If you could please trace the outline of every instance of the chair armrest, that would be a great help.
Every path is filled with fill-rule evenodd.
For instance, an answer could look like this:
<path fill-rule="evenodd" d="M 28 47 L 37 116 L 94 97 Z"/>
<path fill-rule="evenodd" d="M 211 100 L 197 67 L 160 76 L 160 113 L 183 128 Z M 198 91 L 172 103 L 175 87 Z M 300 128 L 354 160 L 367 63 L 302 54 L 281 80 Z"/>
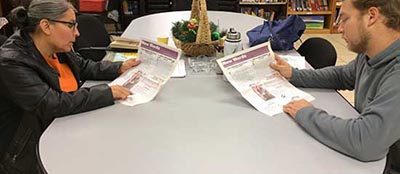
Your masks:
<path fill-rule="evenodd" d="M 86 51 L 95 50 L 106 51 L 110 48 L 108 47 L 82 47 L 84 48 L 80 48 L 76 51 L 80 52 L 78 51 Z"/>

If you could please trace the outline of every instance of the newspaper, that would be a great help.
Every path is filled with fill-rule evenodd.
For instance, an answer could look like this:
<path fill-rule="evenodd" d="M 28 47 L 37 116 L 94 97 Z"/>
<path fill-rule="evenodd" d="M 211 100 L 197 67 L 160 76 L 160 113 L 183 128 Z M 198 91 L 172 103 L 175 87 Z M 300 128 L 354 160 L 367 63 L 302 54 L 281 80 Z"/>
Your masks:
<path fill-rule="evenodd" d="M 269 42 L 247 49 L 225 57 L 218 59 L 217 62 L 229 82 L 240 92 L 243 97 L 259 111 L 270 116 L 273 116 L 283 112 L 283 106 L 292 100 L 297 99 L 303 99 L 310 101 L 314 99 L 314 97 L 298 89 L 291 84 L 278 72 L 270 68 L 269 64 L 274 61 L 274 54 L 271 49 Z"/>
<path fill-rule="evenodd" d="M 142 40 L 139 45 L 138 56 L 142 63 L 138 66 L 129 70 L 113 81 L 108 85 L 120 85 L 125 87 L 131 90 L 134 93 L 125 100 L 120 100 L 121 103 L 127 105 L 132 106 L 143 103 L 146 103 L 152 100 L 157 94 L 161 88 L 167 81 L 170 77 L 175 68 L 175 67 L 179 60 L 181 55 L 181 51 L 175 48 L 170 47 L 164 44 L 159 44 L 159 43 L 147 40 Z"/>

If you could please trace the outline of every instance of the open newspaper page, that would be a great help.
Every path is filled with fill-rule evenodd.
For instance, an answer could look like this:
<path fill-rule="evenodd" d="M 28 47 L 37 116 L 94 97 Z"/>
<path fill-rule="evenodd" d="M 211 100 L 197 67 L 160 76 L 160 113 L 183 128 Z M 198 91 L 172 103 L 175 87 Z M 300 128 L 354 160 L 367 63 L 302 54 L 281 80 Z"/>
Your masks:
<path fill-rule="evenodd" d="M 118 101 L 124 104 L 131 106 L 151 101 L 157 94 L 161 88 L 167 81 L 170 77 L 176 66 L 180 58 L 181 54 L 180 50 L 168 46 L 164 44 L 161 44 L 147 40 L 142 40 L 139 44 L 138 55 L 142 63 L 138 66 L 129 70 L 109 84 L 112 85 L 120 85 L 129 89 L 134 93 L 125 100 Z"/>
<path fill-rule="evenodd" d="M 283 106 L 294 99 L 306 99 L 308 102 L 314 99 L 312 96 L 298 89 L 288 82 L 285 78 L 280 75 L 280 73 L 270 68 L 269 64 L 274 61 L 274 53 L 273 53 L 269 42 L 247 49 L 225 57 L 218 59 L 217 62 L 229 82 L 240 92 L 243 97 L 259 111 L 270 116 L 272 116 L 283 112 Z"/>

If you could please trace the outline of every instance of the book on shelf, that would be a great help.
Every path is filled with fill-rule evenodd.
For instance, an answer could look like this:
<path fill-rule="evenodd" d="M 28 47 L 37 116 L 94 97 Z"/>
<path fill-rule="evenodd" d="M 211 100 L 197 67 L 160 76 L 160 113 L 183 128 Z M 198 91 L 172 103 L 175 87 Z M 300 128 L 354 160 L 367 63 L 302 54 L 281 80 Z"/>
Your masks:
<path fill-rule="evenodd" d="M 312 10 L 311 5 L 311 0 L 305 0 L 304 3 L 306 7 L 307 12 L 308 11 L 311 11 Z"/>
<path fill-rule="evenodd" d="M 274 20 L 275 16 L 275 11 L 267 11 L 267 10 L 263 8 L 253 7 L 242 7 L 241 9 L 241 13 L 249 15 L 256 16 L 263 18 L 267 20 Z"/>
<path fill-rule="evenodd" d="M 258 7 L 241 7 L 241 13 L 248 15 L 257 16 L 258 11 Z"/>
<path fill-rule="evenodd" d="M 289 10 L 294 11 L 325 11 L 329 10 L 328 0 L 290 0 L 288 1 L 289 9 Z"/>
<path fill-rule="evenodd" d="M 306 29 L 314 29 L 312 30 L 319 29 L 323 29 L 324 24 L 322 23 L 306 23 Z"/>
<path fill-rule="evenodd" d="M 306 27 L 306 29 L 323 29 L 325 20 L 324 21 L 324 16 L 319 16 L 320 15 L 316 16 L 298 16 L 302 18 L 305 23 Z"/>
<path fill-rule="evenodd" d="M 308 16 L 298 16 L 302 18 L 304 22 L 309 22 L 320 23 L 324 23 L 324 16 L 320 15 L 313 15 L 315 16 L 311 15 L 312 16 L 306 15 Z"/>
<path fill-rule="evenodd" d="M 320 5 L 321 11 L 325 11 L 323 10 L 327 11 L 328 10 L 328 6 L 329 6 L 327 2 L 327 0 L 320 0 L 321 2 L 321 7 Z"/>

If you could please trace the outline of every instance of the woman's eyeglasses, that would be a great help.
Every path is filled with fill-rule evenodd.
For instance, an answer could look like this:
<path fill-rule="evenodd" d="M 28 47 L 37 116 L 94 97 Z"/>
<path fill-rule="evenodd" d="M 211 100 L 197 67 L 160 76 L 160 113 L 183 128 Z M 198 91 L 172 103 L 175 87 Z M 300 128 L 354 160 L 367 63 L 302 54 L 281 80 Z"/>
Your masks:
<path fill-rule="evenodd" d="M 75 30 L 77 28 L 78 24 L 77 22 L 63 21 L 59 20 L 47 19 L 48 21 L 60 23 L 64 24 L 69 28 Z"/>

